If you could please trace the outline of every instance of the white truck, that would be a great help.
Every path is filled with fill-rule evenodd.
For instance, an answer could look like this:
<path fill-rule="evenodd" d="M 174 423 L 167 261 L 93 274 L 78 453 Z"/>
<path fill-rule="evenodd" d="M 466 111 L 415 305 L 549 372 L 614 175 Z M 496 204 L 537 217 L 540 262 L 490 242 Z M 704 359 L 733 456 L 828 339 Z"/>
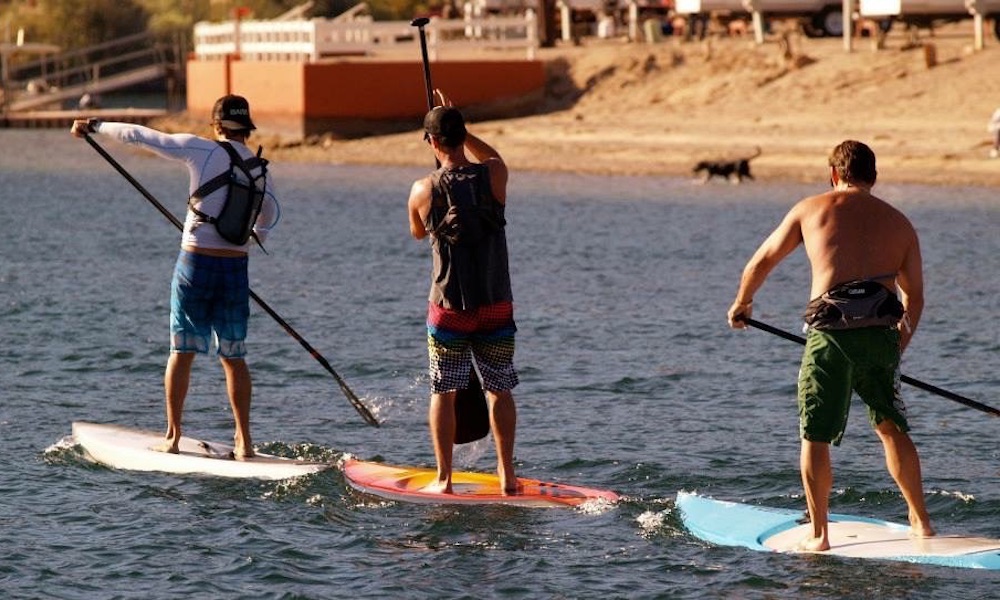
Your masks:
<path fill-rule="evenodd" d="M 815 36 L 841 36 L 843 32 L 843 2 L 839 0 L 675 0 L 675 9 L 678 14 L 706 16 L 712 14 L 721 14 L 739 17 L 747 17 L 756 9 L 765 18 L 796 18 L 802 20 L 807 34 Z M 881 9 L 880 26 L 886 31 L 894 20 L 924 26 L 937 22 L 952 21 L 971 18 L 974 10 L 988 19 L 993 19 L 995 33 L 1000 39 L 1000 0 L 855 0 L 855 10 L 862 4 L 862 14 L 876 16 L 878 12 L 866 11 L 863 4 L 899 4 L 898 14 L 888 9 Z"/>
<path fill-rule="evenodd" d="M 887 16 L 893 20 L 922 27 L 929 27 L 938 23 L 958 21 L 971 18 L 977 13 L 987 19 L 992 20 L 994 33 L 1000 40 L 1000 0 L 858 0 L 860 13 L 865 16 Z"/>

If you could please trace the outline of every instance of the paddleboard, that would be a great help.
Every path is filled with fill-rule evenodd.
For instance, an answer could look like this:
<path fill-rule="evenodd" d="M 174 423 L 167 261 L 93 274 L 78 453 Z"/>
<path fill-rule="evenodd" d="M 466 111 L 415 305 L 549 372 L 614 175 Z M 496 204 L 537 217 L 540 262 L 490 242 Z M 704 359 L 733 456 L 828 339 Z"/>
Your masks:
<path fill-rule="evenodd" d="M 517 478 L 523 489 L 516 495 L 502 495 L 498 476 L 494 474 L 454 471 L 452 479 L 453 493 L 449 494 L 421 491 L 436 478 L 436 471 L 432 469 L 398 466 L 348 459 L 343 466 L 345 478 L 352 487 L 360 491 L 388 499 L 407 502 L 437 504 L 501 504 L 532 507 L 543 507 L 578 506 L 589 501 L 615 502 L 620 498 L 615 492 L 522 478 Z"/>
<path fill-rule="evenodd" d="M 852 558 L 886 560 L 967 568 L 1000 569 L 1000 540 L 956 535 L 939 535 L 927 538 L 909 537 L 910 526 L 877 519 L 831 513 L 829 517 L 831 550 L 820 553 Z M 716 544 L 746 547 L 755 550 L 794 553 L 798 544 L 811 535 L 811 525 L 797 522 L 804 516 L 802 511 L 743 504 L 717 500 L 686 492 L 678 492 L 676 503 L 685 527 L 696 537 Z"/>
<path fill-rule="evenodd" d="M 259 453 L 249 460 L 235 460 L 229 457 L 234 447 L 223 443 L 203 441 L 188 437 L 181 437 L 178 455 L 151 449 L 163 443 L 163 434 L 114 425 L 85 422 L 73 422 L 72 427 L 73 438 L 94 461 L 116 469 L 144 471 L 156 471 L 175 474 L 195 474 L 237 478 L 254 478 L 270 480 L 279 480 L 318 472 L 331 467 L 333 463 L 303 461 Z"/>

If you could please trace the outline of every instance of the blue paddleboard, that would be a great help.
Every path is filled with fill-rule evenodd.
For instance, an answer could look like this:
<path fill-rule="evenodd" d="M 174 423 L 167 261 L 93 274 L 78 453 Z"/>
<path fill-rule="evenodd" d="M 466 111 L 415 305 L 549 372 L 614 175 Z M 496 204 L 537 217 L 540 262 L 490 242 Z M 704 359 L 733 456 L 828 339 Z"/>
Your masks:
<path fill-rule="evenodd" d="M 1000 540 L 956 535 L 940 535 L 924 538 L 910 537 L 910 526 L 877 519 L 830 513 L 830 550 L 819 553 L 852 558 L 899 561 L 965 568 L 1000 569 Z M 682 522 L 692 535 L 715 544 L 746 547 L 754 550 L 795 553 L 798 544 L 811 535 L 811 525 L 797 522 L 804 516 L 802 511 L 721 501 L 687 492 L 678 492 L 676 503 Z"/>

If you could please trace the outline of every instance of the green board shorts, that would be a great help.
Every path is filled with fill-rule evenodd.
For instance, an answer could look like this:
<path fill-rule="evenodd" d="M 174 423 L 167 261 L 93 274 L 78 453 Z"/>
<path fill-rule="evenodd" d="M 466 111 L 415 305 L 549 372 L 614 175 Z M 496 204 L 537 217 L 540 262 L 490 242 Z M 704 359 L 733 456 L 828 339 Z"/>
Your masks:
<path fill-rule="evenodd" d="M 903 433 L 909 431 L 905 406 L 900 395 L 900 363 L 899 334 L 898 329 L 886 327 L 869 327 L 856 329 L 824 331 L 809 328 L 798 380 L 798 407 L 801 438 L 811 441 L 840 445 L 847 423 L 853 391 L 866 403 L 870 422 L 874 427 L 886 419 L 892 420 Z"/>

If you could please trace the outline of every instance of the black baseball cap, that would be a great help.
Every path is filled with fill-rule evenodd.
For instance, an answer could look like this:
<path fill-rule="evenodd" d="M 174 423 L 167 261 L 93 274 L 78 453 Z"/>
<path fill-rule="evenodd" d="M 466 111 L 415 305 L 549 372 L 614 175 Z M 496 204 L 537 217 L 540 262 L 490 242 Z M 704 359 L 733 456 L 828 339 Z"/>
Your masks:
<path fill-rule="evenodd" d="M 426 114 L 424 121 L 425 132 L 442 140 L 446 146 L 456 146 L 464 143 L 467 132 L 464 119 L 460 111 L 453 107 L 435 107 Z"/>
<path fill-rule="evenodd" d="M 234 130 L 252 130 L 257 129 L 250 118 L 250 110 L 248 101 L 244 97 L 236 95 L 227 95 L 218 99 L 214 105 L 212 114 L 213 122 L 220 124 L 223 128 Z"/>

